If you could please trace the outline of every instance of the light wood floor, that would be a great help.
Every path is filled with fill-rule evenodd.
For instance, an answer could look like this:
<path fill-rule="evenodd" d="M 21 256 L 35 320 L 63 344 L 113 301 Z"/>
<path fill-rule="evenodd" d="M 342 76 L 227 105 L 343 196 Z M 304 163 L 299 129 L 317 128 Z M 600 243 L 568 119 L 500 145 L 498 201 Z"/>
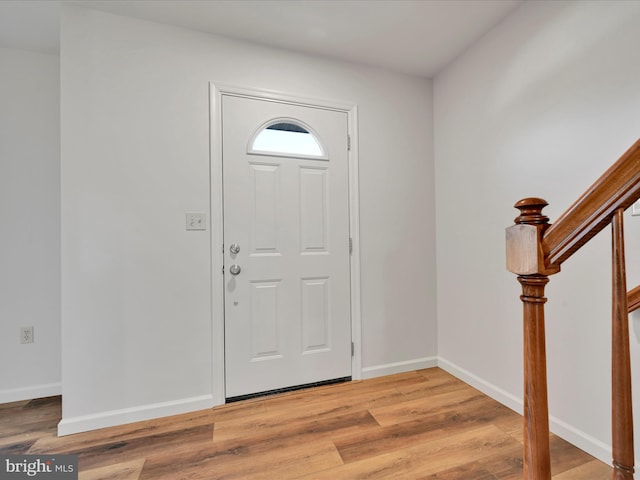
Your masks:
<path fill-rule="evenodd" d="M 246 401 L 188 414 L 57 438 L 54 433 L 61 414 L 60 397 L 55 397 L 0 405 L 0 454 L 78 454 L 81 480 L 191 479 L 257 479 L 274 480 L 297 479 L 328 479 L 485 480 L 522 478 L 522 417 L 438 368 L 434 368 L 362 381 L 346 383 Z M 553 480 L 610 480 L 612 469 L 562 440 L 552 437 Z"/>

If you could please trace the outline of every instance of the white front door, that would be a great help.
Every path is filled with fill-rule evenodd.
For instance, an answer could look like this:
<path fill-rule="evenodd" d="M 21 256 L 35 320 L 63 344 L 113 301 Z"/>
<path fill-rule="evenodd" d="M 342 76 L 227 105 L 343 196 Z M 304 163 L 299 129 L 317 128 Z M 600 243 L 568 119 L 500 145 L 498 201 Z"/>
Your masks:
<path fill-rule="evenodd" d="M 347 112 L 230 95 L 222 95 L 222 142 L 224 206 L 225 362 L 225 386 L 227 398 L 237 397 L 351 376 L 351 350 Z"/>

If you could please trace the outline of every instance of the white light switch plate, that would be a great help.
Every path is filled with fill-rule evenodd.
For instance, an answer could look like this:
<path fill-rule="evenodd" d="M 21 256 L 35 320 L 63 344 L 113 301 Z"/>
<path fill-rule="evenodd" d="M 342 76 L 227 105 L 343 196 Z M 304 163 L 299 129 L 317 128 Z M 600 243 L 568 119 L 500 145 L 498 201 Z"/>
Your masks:
<path fill-rule="evenodd" d="M 207 228 L 206 213 L 202 212 L 186 212 L 186 230 L 206 230 Z"/>
<path fill-rule="evenodd" d="M 632 206 L 632 215 L 635 216 L 639 216 L 640 214 L 640 201 L 636 201 Z"/>

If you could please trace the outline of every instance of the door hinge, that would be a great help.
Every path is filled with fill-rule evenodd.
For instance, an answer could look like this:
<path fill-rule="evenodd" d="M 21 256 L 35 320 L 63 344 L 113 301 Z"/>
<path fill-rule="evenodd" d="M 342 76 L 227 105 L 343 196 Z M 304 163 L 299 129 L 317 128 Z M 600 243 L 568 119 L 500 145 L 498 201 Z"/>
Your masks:
<path fill-rule="evenodd" d="M 221 271 L 222 275 L 224 275 L 225 271 L 225 268 L 226 267 L 222 266 L 222 273 Z"/>
<path fill-rule="evenodd" d="M 355 347 L 354 342 L 351 342 L 351 355 L 353 358 L 355 351 Z"/>
<path fill-rule="evenodd" d="M 351 136 L 349 135 L 347 135 L 347 150 L 350 151 L 351 149 Z"/>
<path fill-rule="evenodd" d="M 353 250 L 353 241 L 351 237 L 349 239 L 349 254 L 352 254 Z"/>

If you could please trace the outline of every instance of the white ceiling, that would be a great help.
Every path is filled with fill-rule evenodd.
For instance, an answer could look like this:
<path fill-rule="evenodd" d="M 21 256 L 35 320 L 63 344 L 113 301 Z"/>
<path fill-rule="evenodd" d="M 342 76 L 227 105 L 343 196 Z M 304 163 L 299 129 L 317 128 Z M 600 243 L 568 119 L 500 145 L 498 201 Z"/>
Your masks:
<path fill-rule="evenodd" d="M 511 12 L 525 0 L 199 0 L 68 0 L 67 2 L 112 13 L 173 25 L 285 49 L 370 65 L 419 76 L 432 77 Z M 54 53 L 58 51 L 59 7 L 66 0 L 0 0 L 0 46 Z"/>

